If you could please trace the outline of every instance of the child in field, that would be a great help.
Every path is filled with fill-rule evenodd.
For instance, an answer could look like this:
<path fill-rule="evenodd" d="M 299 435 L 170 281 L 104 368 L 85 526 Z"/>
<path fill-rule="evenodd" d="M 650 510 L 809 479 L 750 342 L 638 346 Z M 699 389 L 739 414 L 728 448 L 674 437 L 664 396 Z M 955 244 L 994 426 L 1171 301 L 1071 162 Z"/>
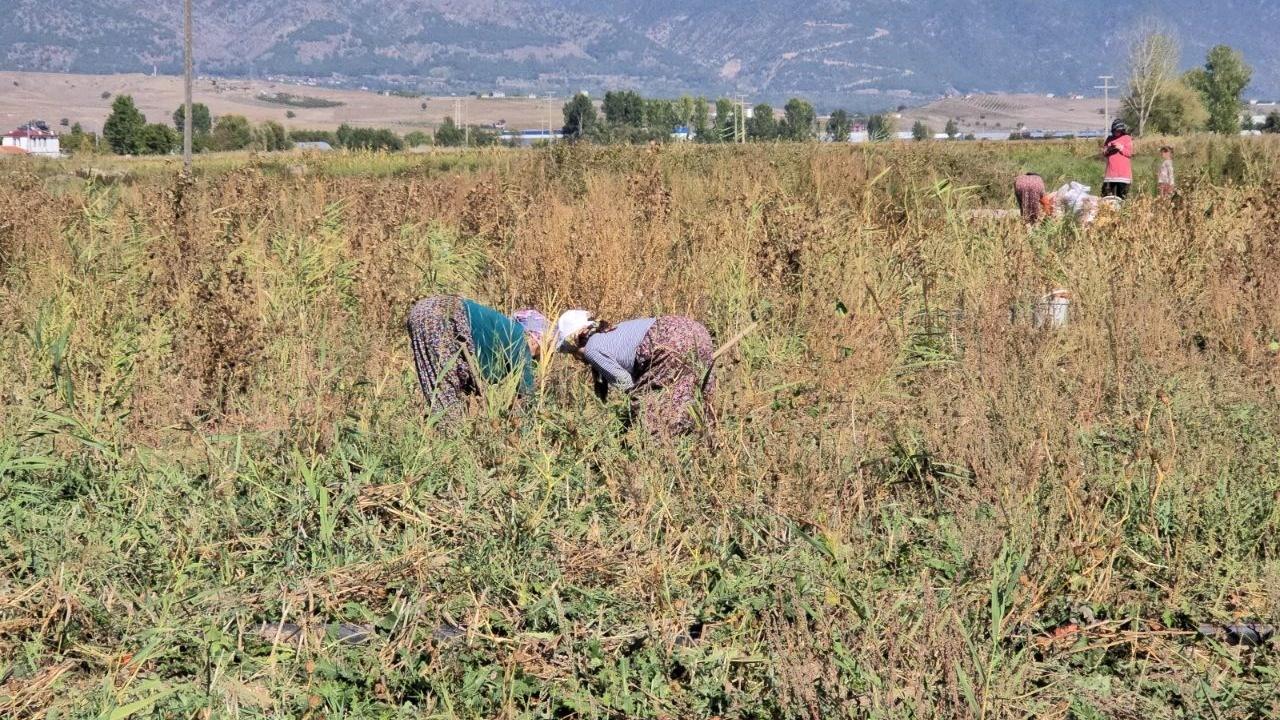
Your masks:
<path fill-rule="evenodd" d="M 1174 194 L 1175 188 L 1175 180 L 1173 160 L 1173 149 L 1169 146 L 1163 146 L 1160 151 L 1163 160 L 1159 170 L 1158 177 L 1159 194 L 1163 197 L 1170 197 Z"/>

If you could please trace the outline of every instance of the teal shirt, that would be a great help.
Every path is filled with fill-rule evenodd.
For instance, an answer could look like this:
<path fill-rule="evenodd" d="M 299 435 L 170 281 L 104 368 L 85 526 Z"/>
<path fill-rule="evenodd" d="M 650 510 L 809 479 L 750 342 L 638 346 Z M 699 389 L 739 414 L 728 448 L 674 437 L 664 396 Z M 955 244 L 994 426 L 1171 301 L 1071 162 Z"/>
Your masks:
<path fill-rule="evenodd" d="M 465 299 L 463 303 L 465 308 L 475 344 L 476 359 L 485 381 L 489 383 L 501 382 L 515 372 L 521 373 L 520 391 L 524 394 L 530 394 L 534 388 L 533 361 L 522 327 L 512 319 L 493 309 Z"/>

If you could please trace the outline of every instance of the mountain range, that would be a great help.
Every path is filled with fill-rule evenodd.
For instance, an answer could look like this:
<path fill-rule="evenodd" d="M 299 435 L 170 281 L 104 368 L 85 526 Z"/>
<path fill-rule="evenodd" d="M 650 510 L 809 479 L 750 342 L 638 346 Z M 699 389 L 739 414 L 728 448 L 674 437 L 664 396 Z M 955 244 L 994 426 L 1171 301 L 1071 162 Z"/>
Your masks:
<path fill-rule="evenodd" d="M 1224 42 L 1243 51 L 1255 70 L 1251 96 L 1280 96 L 1280 3 L 1275 0 L 1127 0 L 1118 3 L 1099 0 L 818 0 L 790 3 L 761 0 L 593 0 L 195 0 L 196 54 L 200 74 L 230 76 L 284 76 L 352 86 L 407 89 L 434 94 L 477 92 L 547 93 L 628 88 L 651 94 L 727 94 L 777 102 L 798 94 L 828 107 L 872 108 L 965 92 L 1075 93 L 1091 89 L 1100 74 L 1123 76 L 1126 45 L 1139 29 L 1154 21 L 1174 30 L 1182 42 L 1184 67 L 1199 64 L 1210 46 Z M 134 0 L 10 0 L 0 15 L 0 69 L 100 73 L 181 71 L 181 3 Z"/>

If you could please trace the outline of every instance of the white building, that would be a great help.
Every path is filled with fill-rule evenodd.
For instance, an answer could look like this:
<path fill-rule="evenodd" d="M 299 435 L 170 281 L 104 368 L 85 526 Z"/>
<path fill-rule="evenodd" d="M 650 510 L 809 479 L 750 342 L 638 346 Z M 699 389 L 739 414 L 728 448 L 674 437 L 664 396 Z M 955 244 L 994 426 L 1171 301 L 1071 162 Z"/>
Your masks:
<path fill-rule="evenodd" d="M 0 146 L 17 148 L 33 155 L 51 157 L 60 157 L 60 148 L 58 136 L 50 132 L 30 127 L 25 127 L 5 134 L 0 139 Z"/>

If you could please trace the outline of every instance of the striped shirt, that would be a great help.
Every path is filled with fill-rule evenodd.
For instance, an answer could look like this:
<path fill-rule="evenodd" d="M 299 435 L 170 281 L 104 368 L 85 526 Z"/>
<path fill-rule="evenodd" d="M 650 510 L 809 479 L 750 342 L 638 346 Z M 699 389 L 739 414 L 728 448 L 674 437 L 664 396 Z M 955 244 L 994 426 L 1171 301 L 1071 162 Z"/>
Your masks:
<path fill-rule="evenodd" d="M 635 383 L 634 376 L 636 354 L 638 347 L 655 322 L 655 317 L 621 322 L 608 331 L 591 335 L 581 350 L 581 355 L 609 385 L 623 391 L 630 390 Z"/>

